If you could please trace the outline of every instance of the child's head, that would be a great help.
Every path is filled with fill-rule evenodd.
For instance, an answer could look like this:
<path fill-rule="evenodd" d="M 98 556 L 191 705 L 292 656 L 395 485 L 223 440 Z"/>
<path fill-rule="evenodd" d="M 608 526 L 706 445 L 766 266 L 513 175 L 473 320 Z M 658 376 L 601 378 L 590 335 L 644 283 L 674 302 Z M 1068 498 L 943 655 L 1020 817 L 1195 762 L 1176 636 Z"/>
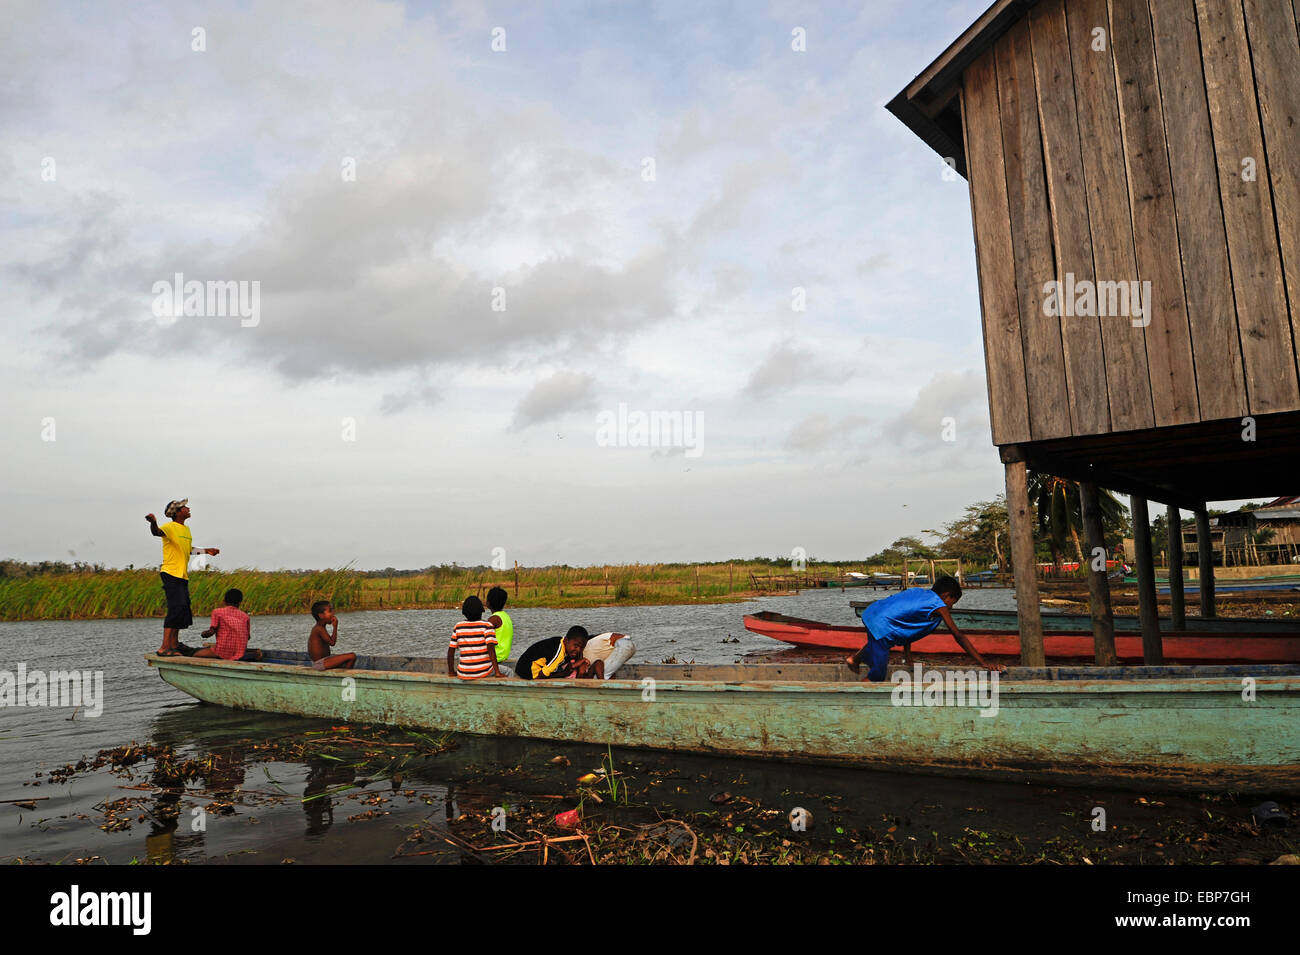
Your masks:
<path fill-rule="evenodd" d="M 569 629 L 563 641 L 567 657 L 573 658 L 581 655 L 589 638 L 588 632 L 584 627 L 575 625 Z"/>
<path fill-rule="evenodd" d="M 314 618 L 319 622 L 332 611 L 332 606 L 330 601 L 324 600 L 314 602 L 311 608 L 311 612 Z"/>
<path fill-rule="evenodd" d="M 932 591 L 940 596 L 948 607 L 952 607 L 962 597 L 962 589 L 956 579 L 950 576 L 938 577 L 932 587 Z"/>
<path fill-rule="evenodd" d="M 508 597 L 507 591 L 503 588 L 498 586 L 494 586 L 487 592 L 486 599 L 487 607 L 494 613 L 503 609 L 506 605 Z"/>
<path fill-rule="evenodd" d="M 465 599 L 462 605 L 462 613 L 467 620 L 474 621 L 481 620 L 484 612 L 484 605 L 480 598 L 476 595 L 471 595 Z"/>
<path fill-rule="evenodd" d="M 240 606 L 244 597 L 242 591 L 233 588 L 226 591 L 224 598 L 224 603 L 235 608 Z"/>

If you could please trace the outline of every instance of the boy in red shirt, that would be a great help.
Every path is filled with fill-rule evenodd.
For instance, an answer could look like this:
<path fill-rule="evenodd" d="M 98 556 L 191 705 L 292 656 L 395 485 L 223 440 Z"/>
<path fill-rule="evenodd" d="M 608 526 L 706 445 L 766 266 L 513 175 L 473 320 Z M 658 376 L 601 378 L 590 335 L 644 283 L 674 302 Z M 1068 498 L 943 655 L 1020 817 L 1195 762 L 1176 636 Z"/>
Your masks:
<path fill-rule="evenodd" d="M 211 615 L 211 626 L 200 635 L 205 638 L 216 636 L 215 644 L 202 647 L 194 652 L 193 657 L 214 657 L 226 660 L 251 662 L 261 660 L 262 654 L 260 650 L 246 648 L 250 638 L 251 624 L 250 616 L 240 609 L 243 598 L 242 591 L 231 588 L 224 596 L 224 605 L 214 609 Z"/>

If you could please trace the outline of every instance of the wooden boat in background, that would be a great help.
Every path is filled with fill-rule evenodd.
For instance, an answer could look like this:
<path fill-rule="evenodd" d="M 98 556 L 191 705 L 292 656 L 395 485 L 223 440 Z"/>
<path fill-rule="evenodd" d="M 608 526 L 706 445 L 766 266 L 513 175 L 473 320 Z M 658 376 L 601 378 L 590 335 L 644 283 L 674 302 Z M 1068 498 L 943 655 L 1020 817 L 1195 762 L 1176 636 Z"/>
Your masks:
<path fill-rule="evenodd" d="M 1186 631 L 1227 634 L 1264 633 L 1300 635 L 1300 618 L 1253 618 L 1231 617 L 1204 618 L 1187 616 Z M 965 630 L 1018 632 L 1018 619 L 1016 610 L 987 610 L 953 609 L 952 614 L 957 625 Z M 1089 614 L 1065 613 L 1044 610 L 1042 614 L 1043 628 L 1053 631 L 1077 631 L 1090 633 L 1092 628 Z M 1114 620 L 1116 633 L 1140 633 L 1139 617 L 1129 615 L 1115 615 Z M 855 613 L 858 617 L 870 601 L 850 601 Z M 1166 629 L 1172 626 L 1168 617 L 1161 617 L 1161 626 Z"/>
<path fill-rule="evenodd" d="M 1215 582 L 1215 593 L 1280 593 L 1300 591 L 1300 578 L 1289 577 L 1270 582 L 1226 580 Z M 1184 587 L 1185 594 L 1198 594 L 1201 586 L 1196 582 L 1185 582 Z M 1171 591 L 1167 584 L 1157 589 L 1157 594 L 1168 595 Z"/>
<path fill-rule="evenodd" d="M 840 664 L 744 665 L 625 665 L 613 681 L 492 679 L 463 681 L 445 675 L 445 661 L 425 658 L 361 656 L 355 670 L 315 671 L 301 652 L 265 650 L 262 663 L 149 655 L 145 658 L 167 683 L 202 701 L 245 709 L 463 733 L 510 736 L 879 769 L 1093 784 L 1105 776 L 1110 784 L 1156 789 L 1227 787 L 1300 792 L 1300 667 L 1011 668 L 997 682 L 995 712 L 966 705 L 910 705 L 891 683 L 865 684 Z M 1256 678 L 1256 701 L 1243 704 L 1241 690 L 1243 675 Z"/>
<path fill-rule="evenodd" d="M 1162 646 L 1166 661 L 1185 663 L 1300 663 L 1300 634 L 1280 634 L 1247 632 L 1228 634 L 1183 631 L 1162 634 Z M 804 647 L 856 650 L 865 643 L 865 630 L 861 625 L 851 626 L 833 625 L 766 611 L 744 616 L 746 630 L 771 638 Z M 1064 660 L 1091 660 L 1095 657 L 1091 632 L 1049 630 L 1049 617 L 1044 615 L 1044 644 L 1048 658 Z M 1020 657 L 1019 632 L 970 629 L 957 622 L 980 655 L 995 657 Z M 965 652 L 950 633 L 942 628 L 912 645 L 913 654 L 924 655 L 961 654 Z M 1121 662 L 1142 663 L 1143 656 L 1141 635 L 1116 633 L 1116 651 Z"/>

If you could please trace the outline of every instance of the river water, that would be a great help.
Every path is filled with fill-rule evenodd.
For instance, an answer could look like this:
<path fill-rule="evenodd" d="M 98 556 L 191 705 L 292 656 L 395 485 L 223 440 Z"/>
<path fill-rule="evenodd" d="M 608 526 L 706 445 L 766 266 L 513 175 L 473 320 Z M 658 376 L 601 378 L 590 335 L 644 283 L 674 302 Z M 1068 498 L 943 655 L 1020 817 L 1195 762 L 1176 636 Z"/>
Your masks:
<path fill-rule="evenodd" d="M 334 811 L 357 812 L 361 803 L 298 798 L 351 780 L 352 771 L 317 760 L 269 762 L 257 755 L 257 742 L 329 729 L 323 722 L 204 706 L 164 683 L 141 658 L 160 644 L 160 620 L 0 623 L 0 671 L 89 670 L 103 672 L 102 713 L 93 719 L 84 712 L 54 707 L 0 707 L 0 860 L 65 861 L 282 861 L 381 861 L 390 857 L 391 839 L 375 857 L 374 841 L 343 838 Z M 1110 798 L 1121 809 L 1133 803 L 1131 794 L 1075 791 L 864 772 L 632 751 L 617 755 L 649 774 L 674 772 L 683 783 L 672 790 L 682 809 L 708 808 L 708 789 L 742 777 L 752 798 L 783 798 L 812 784 L 869 808 L 867 815 L 938 807 L 945 792 L 954 809 L 924 823 L 933 830 L 966 831 L 960 814 L 979 811 L 982 826 L 1002 817 L 1015 839 L 1050 841 L 1063 824 L 1076 829 L 1091 807 Z M 534 640 L 563 633 L 570 625 L 625 632 L 637 642 L 636 662 L 732 663 L 785 646 L 744 630 L 742 615 L 764 609 L 842 624 L 856 622 L 848 600 L 888 596 L 888 592 L 819 590 L 734 604 L 514 610 L 516 654 Z M 571 767 L 600 766 L 601 748 L 564 743 L 459 737 L 453 751 L 408 770 L 405 785 L 419 791 L 401 803 L 411 812 L 453 815 L 474 802 L 493 804 L 526 795 L 572 791 Z M 206 783 L 210 790 L 240 787 L 295 797 L 255 809 L 245 806 L 196 833 L 152 818 L 147 805 L 119 832 L 102 829 L 104 803 L 149 790 L 148 779 L 96 771 L 53 782 L 48 772 L 126 743 L 149 740 L 172 745 L 179 754 L 217 754 L 223 778 Z M 458 612 L 451 609 L 341 613 L 337 651 L 441 657 Z M 254 617 L 252 646 L 305 650 L 309 615 Z M 1012 591 L 968 589 L 963 608 L 1013 609 Z M 1200 811 L 1194 801 L 1165 800 L 1162 811 L 1193 816 Z M 192 644 L 206 621 L 199 620 L 187 634 Z M 39 799 L 34 809 L 15 806 L 15 801 Z M 565 753 L 565 769 L 550 761 Z M 393 819 L 407 818 L 387 804 Z"/>

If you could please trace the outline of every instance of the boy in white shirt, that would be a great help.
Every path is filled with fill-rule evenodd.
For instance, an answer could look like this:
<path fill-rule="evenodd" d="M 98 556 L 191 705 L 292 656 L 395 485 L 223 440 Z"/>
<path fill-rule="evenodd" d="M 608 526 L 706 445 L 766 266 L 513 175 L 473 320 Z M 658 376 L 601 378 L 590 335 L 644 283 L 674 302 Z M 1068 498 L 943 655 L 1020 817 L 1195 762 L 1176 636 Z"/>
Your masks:
<path fill-rule="evenodd" d="M 635 652 L 635 645 L 624 633 L 606 632 L 589 638 L 583 651 L 584 664 L 577 675 L 582 678 L 611 679 L 615 673 Z"/>

